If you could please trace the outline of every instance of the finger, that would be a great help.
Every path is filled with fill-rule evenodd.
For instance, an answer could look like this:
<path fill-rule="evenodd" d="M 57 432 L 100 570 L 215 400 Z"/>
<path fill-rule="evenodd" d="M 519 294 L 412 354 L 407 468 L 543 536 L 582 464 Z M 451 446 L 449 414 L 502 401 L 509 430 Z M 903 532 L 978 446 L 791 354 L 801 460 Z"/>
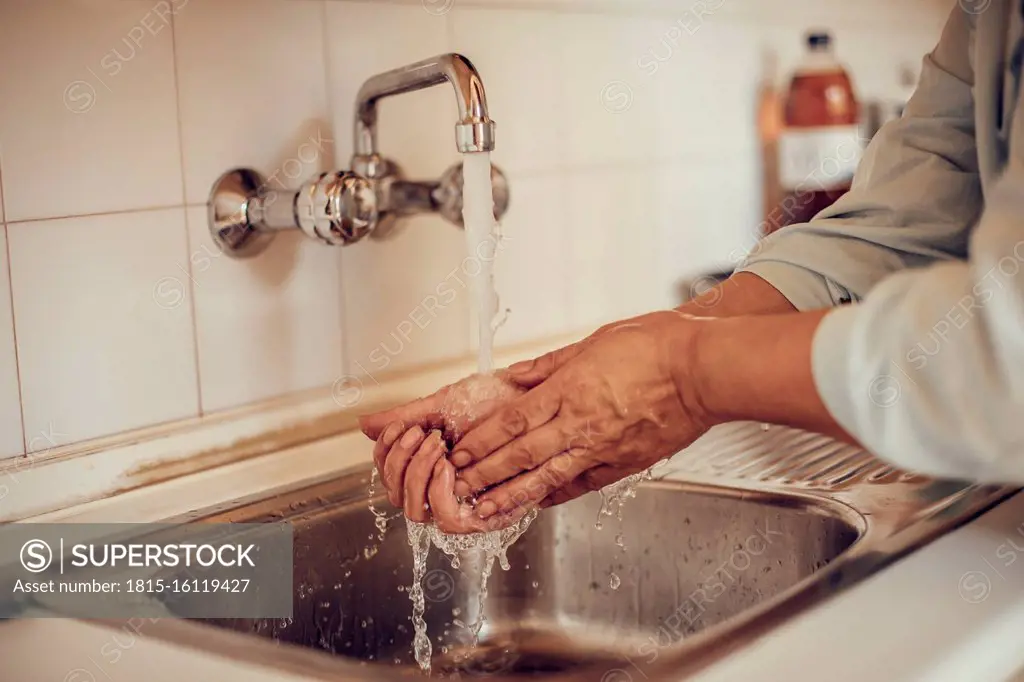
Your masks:
<path fill-rule="evenodd" d="M 630 474 L 622 469 L 607 465 L 599 465 L 588 470 L 568 484 L 553 492 L 539 504 L 540 508 L 545 508 L 566 503 L 586 494 L 600 489 Z"/>
<path fill-rule="evenodd" d="M 425 438 L 412 458 L 405 472 L 403 487 L 403 498 L 405 514 L 409 519 L 421 523 L 425 523 L 431 519 L 427 504 L 428 487 L 435 464 L 442 458 L 446 451 L 446 447 L 440 431 L 434 430 Z"/>
<path fill-rule="evenodd" d="M 493 453 L 459 472 L 459 480 L 456 484 L 456 494 L 466 497 L 501 483 L 522 473 L 536 468 L 549 459 L 563 452 L 568 448 L 567 439 L 560 423 L 565 420 L 554 420 L 535 429 L 499 448 Z"/>
<path fill-rule="evenodd" d="M 482 460 L 488 455 L 513 440 L 551 421 L 558 413 L 561 403 L 561 395 L 557 389 L 548 387 L 549 383 L 536 388 L 508 403 L 478 425 L 473 427 L 459 442 L 451 460 L 456 467 L 463 468 L 474 462 Z"/>
<path fill-rule="evenodd" d="M 401 508 L 403 504 L 403 482 L 406 469 L 411 459 L 425 436 L 423 431 L 418 425 L 408 429 L 396 443 L 391 448 L 386 458 L 382 479 L 387 490 L 389 501 L 395 506 Z"/>
<path fill-rule="evenodd" d="M 484 519 L 497 513 L 508 513 L 519 508 L 536 506 L 553 492 L 569 484 L 592 466 L 586 459 L 564 453 L 548 460 L 538 468 L 523 474 L 487 492 L 480 498 L 476 507 L 477 514 Z"/>
<path fill-rule="evenodd" d="M 445 387 L 431 395 L 381 412 L 359 416 L 360 428 L 367 437 L 376 440 L 387 426 L 393 422 L 400 421 L 410 425 L 416 424 L 427 430 L 441 427 L 443 423 L 441 409 L 449 387 Z"/>
<path fill-rule="evenodd" d="M 435 465 L 428 493 L 429 502 L 434 521 L 438 528 L 446 533 L 461 534 L 501 530 L 519 521 L 530 510 L 527 508 L 517 509 L 508 514 L 496 514 L 485 520 L 480 518 L 470 505 L 459 502 L 454 493 L 455 469 L 446 459 L 441 458 Z"/>
<path fill-rule="evenodd" d="M 374 445 L 373 456 L 374 462 L 379 475 L 383 477 L 384 465 L 388 453 L 391 447 L 398 438 L 405 430 L 403 422 L 392 422 L 384 429 L 382 433 L 376 440 Z"/>
<path fill-rule="evenodd" d="M 580 341 L 540 356 L 534 359 L 514 363 L 501 373 L 503 377 L 525 388 L 531 388 L 541 383 L 563 365 L 581 352 L 587 339 Z"/>

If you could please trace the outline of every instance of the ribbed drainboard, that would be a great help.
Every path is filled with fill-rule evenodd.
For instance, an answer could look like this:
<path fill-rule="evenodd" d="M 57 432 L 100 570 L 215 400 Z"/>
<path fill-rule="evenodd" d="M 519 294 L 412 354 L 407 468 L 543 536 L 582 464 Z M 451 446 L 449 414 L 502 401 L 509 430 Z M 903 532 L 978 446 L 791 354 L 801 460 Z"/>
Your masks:
<path fill-rule="evenodd" d="M 856 484 L 883 484 L 924 481 L 925 477 L 900 471 L 882 462 L 861 448 L 841 443 L 820 435 L 783 427 L 771 426 L 765 431 L 759 423 L 736 423 L 719 426 L 674 458 L 665 468 L 664 472 L 709 475 L 729 479 L 784 484 L 804 489 L 823 490 L 840 490 Z"/>

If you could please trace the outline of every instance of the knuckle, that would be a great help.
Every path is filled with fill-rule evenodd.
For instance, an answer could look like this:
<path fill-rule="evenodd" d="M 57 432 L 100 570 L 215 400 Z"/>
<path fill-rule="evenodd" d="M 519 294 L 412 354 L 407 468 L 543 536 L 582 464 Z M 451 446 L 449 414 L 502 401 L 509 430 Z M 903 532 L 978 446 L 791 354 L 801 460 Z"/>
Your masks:
<path fill-rule="evenodd" d="M 535 448 L 527 444 L 520 444 L 513 447 L 508 457 L 510 463 L 520 470 L 526 470 L 533 467 L 537 456 Z"/>
<path fill-rule="evenodd" d="M 547 496 L 550 491 L 552 486 L 544 480 L 543 475 L 540 476 L 529 484 L 529 491 L 526 497 L 533 499 L 541 499 Z"/>
<path fill-rule="evenodd" d="M 574 458 L 569 452 L 562 452 L 551 459 L 547 470 L 554 475 L 566 476 L 573 466 Z"/>
<path fill-rule="evenodd" d="M 534 369 L 545 375 L 551 372 L 552 369 L 557 365 L 559 360 L 562 356 L 562 350 L 557 350 L 545 354 L 539 357 L 535 362 Z"/>
<path fill-rule="evenodd" d="M 478 493 L 483 487 L 480 473 L 475 470 L 465 470 L 460 475 L 462 480 L 473 494 Z"/>
<path fill-rule="evenodd" d="M 528 427 L 528 421 L 527 414 L 521 409 L 517 407 L 512 407 L 507 410 L 503 416 L 502 423 L 503 428 L 506 434 L 511 437 L 516 437 L 525 433 Z"/>
<path fill-rule="evenodd" d="M 520 507 L 526 504 L 530 501 L 531 497 L 530 491 L 521 489 L 512 493 L 509 497 L 508 502 L 505 506 L 513 508 Z"/>

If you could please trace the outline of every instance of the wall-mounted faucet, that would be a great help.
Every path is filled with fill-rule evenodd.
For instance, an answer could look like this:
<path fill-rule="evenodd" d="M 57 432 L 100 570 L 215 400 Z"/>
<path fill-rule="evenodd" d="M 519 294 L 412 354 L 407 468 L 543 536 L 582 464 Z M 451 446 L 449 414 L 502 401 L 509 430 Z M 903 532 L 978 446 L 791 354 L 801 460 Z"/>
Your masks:
<path fill-rule="evenodd" d="M 386 236 L 399 217 L 426 212 L 436 212 L 457 225 L 462 226 L 462 163 L 454 165 L 435 181 L 411 181 L 404 178 L 397 164 L 379 155 L 377 147 L 377 103 L 384 98 L 448 82 L 452 85 L 458 102 L 459 120 L 455 126 L 456 147 L 460 153 L 490 152 L 494 149 L 495 123 L 490 117 L 481 77 L 469 60 L 459 54 L 446 54 L 373 76 L 359 90 L 355 109 L 354 150 L 350 170 L 323 173 L 302 185 L 298 191 L 269 190 L 263 177 L 253 169 L 235 168 L 223 174 L 213 185 L 208 204 L 209 227 L 214 241 L 224 253 L 237 257 L 255 256 L 266 248 L 278 230 L 300 229 L 309 236 L 331 245 L 351 244 L 368 235 Z M 509 199 L 508 183 L 500 170 L 491 166 L 496 220 L 507 211 Z"/>

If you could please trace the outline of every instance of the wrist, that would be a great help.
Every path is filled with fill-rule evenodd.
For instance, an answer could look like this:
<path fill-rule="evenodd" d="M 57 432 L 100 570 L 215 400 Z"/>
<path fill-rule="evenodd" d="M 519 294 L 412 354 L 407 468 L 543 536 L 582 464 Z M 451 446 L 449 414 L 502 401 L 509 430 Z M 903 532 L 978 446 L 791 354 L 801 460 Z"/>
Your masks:
<path fill-rule="evenodd" d="M 694 329 L 692 345 L 688 362 L 689 368 L 687 380 L 696 396 L 694 400 L 700 404 L 703 417 L 711 426 L 737 419 L 730 408 L 730 400 L 724 394 L 731 383 L 724 375 L 730 370 L 724 362 L 726 354 L 722 352 L 722 343 L 735 343 L 732 338 L 735 334 L 735 318 L 706 318 L 694 321 Z"/>
<path fill-rule="evenodd" d="M 704 417 L 711 425 L 732 421 L 759 421 L 819 432 L 852 441 L 830 415 L 819 394 L 814 378 L 812 364 L 812 346 L 817 327 L 828 310 L 803 313 L 698 320 L 690 358 L 689 380 Z"/>
<path fill-rule="evenodd" d="M 706 338 L 709 331 L 709 326 L 719 321 L 715 319 L 696 316 L 684 310 L 676 309 L 672 324 L 674 331 L 670 336 L 671 340 L 668 352 L 668 362 L 669 372 L 679 400 L 690 417 L 706 431 L 717 424 L 725 421 L 712 410 L 708 400 L 708 389 L 704 387 L 707 379 L 702 360 L 708 342 Z"/>

